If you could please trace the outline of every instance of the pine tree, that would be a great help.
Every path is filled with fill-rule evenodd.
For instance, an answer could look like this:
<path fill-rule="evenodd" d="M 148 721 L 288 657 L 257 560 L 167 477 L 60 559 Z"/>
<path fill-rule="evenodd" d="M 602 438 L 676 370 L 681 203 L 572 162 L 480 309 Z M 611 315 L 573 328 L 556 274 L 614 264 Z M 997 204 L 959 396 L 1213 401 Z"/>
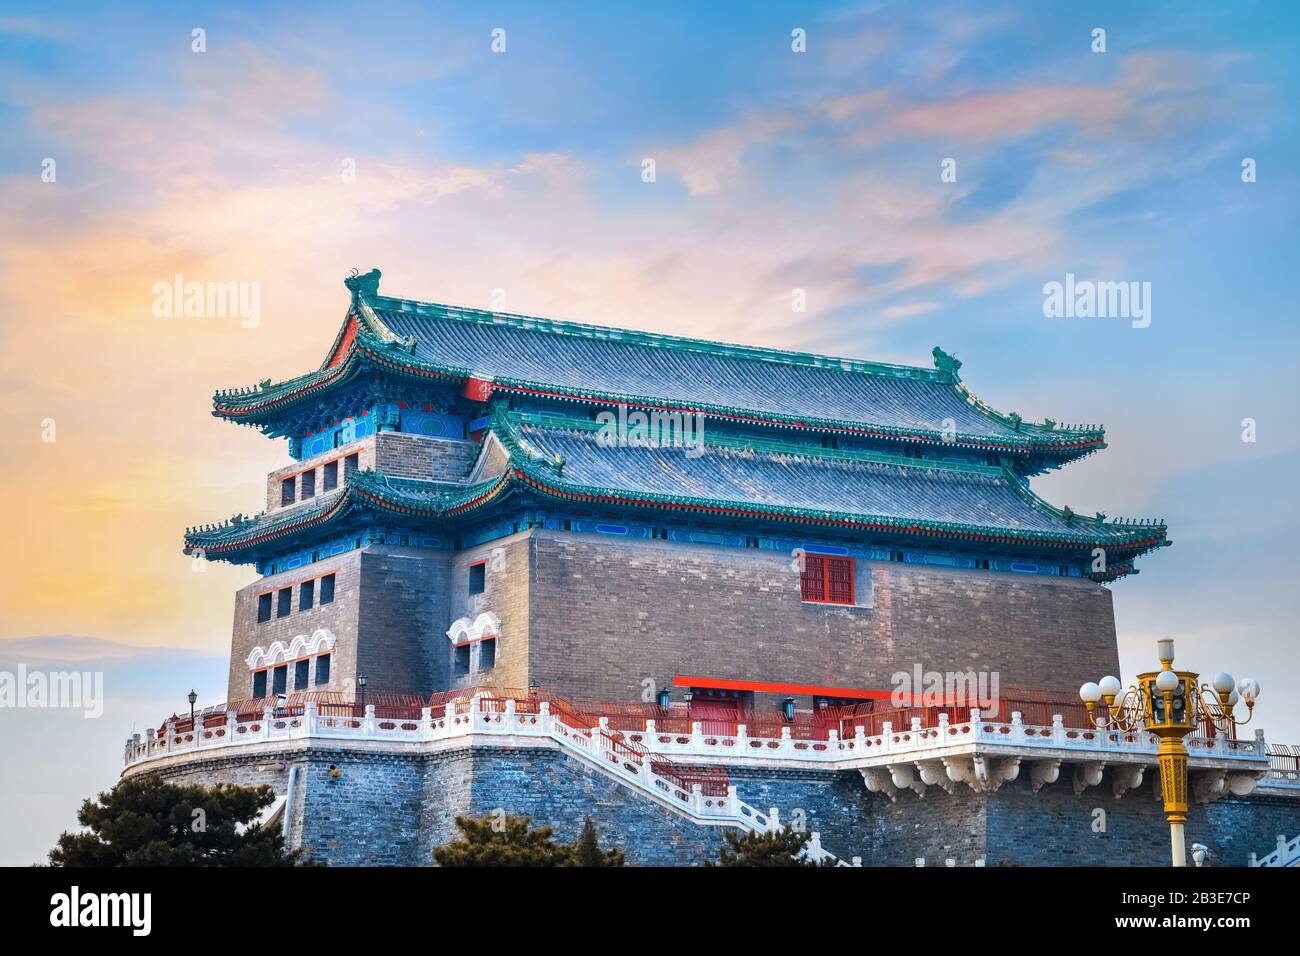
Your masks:
<path fill-rule="evenodd" d="M 578 839 L 572 846 L 572 858 L 569 865 L 579 867 L 620 867 L 624 865 L 624 853 L 615 847 L 603 852 L 599 848 L 594 824 L 588 816 Z"/>
<path fill-rule="evenodd" d="M 788 826 L 776 832 L 752 833 L 739 834 L 733 830 L 724 831 L 725 846 L 720 849 L 718 862 L 706 861 L 704 866 L 739 867 L 801 867 L 825 865 L 813 862 L 799 855 L 805 848 L 811 836 L 808 832 L 795 830 Z"/>
<path fill-rule="evenodd" d="M 285 851 L 281 827 L 251 827 L 275 797 L 269 787 L 175 785 L 156 779 L 130 779 L 82 804 L 77 819 L 87 829 L 82 832 L 64 832 L 48 855 L 52 867 L 187 866 L 284 866 L 303 865 L 299 850 Z"/>
<path fill-rule="evenodd" d="M 460 838 L 434 850 L 434 859 L 442 867 L 545 867 L 566 865 L 572 859 L 573 847 L 552 842 L 552 829 L 545 826 L 530 830 L 530 818 L 490 815 L 482 818 L 457 817 L 455 821 L 461 834 Z"/>

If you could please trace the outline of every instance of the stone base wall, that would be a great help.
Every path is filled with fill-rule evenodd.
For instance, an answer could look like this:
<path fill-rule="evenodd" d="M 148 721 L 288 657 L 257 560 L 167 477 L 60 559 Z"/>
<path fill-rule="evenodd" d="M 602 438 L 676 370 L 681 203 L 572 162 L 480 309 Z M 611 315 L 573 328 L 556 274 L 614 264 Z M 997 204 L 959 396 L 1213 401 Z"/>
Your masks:
<path fill-rule="evenodd" d="M 433 865 L 433 849 L 456 838 L 456 815 L 486 816 L 499 811 L 553 827 L 557 840 L 573 841 L 590 815 L 603 846 L 620 846 L 632 865 L 692 866 L 717 857 L 724 828 L 696 824 L 557 750 L 546 747 L 464 747 L 418 755 L 367 751 L 298 744 L 270 754 L 202 757 L 151 772 L 181 783 L 267 785 L 286 794 L 291 766 L 299 767 L 294 804 L 290 809 L 290 840 L 331 865 Z M 858 772 L 731 769 L 740 798 L 760 809 L 778 808 L 782 821 L 820 832 L 823 846 L 842 857 L 862 856 L 863 866 L 914 866 L 918 856 L 934 867 L 952 858 L 960 867 L 984 860 L 986 866 L 1163 866 L 1169 862 L 1168 830 L 1150 778 L 1117 800 L 1106 784 L 1074 795 L 1067 765 L 1058 781 L 1034 793 L 1027 779 L 1012 780 L 993 794 L 977 794 L 962 784 L 951 794 L 931 786 L 923 799 L 904 791 L 895 802 L 866 790 Z M 1275 847 L 1277 835 L 1300 833 L 1300 795 L 1257 794 L 1192 806 L 1186 828 L 1187 845 L 1198 842 L 1210 847 L 1210 866 L 1245 866 L 1251 852 L 1264 856 Z"/>

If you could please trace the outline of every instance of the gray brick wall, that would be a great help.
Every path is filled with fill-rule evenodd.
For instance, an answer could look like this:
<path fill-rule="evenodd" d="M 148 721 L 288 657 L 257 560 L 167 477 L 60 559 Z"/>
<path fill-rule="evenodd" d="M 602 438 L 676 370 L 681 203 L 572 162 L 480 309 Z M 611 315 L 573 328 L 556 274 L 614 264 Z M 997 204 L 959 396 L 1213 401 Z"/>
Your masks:
<path fill-rule="evenodd" d="M 451 559 L 447 554 L 425 550 L 375 545 L 361 552 L 360 592 L 356 598 L 359 608 L 357 670 L 368 675 L 367 691 L 427 694 L 434 688 L 448 687 L 450 659 L 445 631 L 450 621 L 447 604 Z"/>
<path fill-rule="evenodd" d="M 1110 591 L 1094 582 L 880 563 L 872 567 L 874 607 L 829 607 L 801 602 L 798 577 L 788 556 L 761 551 L 655 542 L 615 541 L 550 531 L 533 533 L 534 564 L 528 584 L 530 605 L 529 674 L 564 695 L 625 700 L 639 694 L 644 677 L 661 681 L 683 672 L 716 678 L 889 689 L 891 674 L 920 664 L 929 671 L 998 671 L 1002 685 L 1049 689 L 1073 695 L 1084 681 L 1119 669 Z"/>
<path fill-rule="evenodd" d="M 332 657 L 329 683 L 317 689 L 351 691 L 347 678 L 356 674 L 356 641 L 358 626 L 360 565 L 362 552 L 352 551 L 300 568 L 263 578 L 236 592 L 227 701 L 243 700 L 251 696 L 251 672 L 247 664 L 248 655 L 254 647 L 269 648 L 277 639 L 287 644 L 300 633 L 310 637 L 315 630 L 325 627 L 336 636 L 337 645 Z M 258 623 L 258 596 L 269 591 L 276 592 L 287 586 L 291 588 L 291 613 L 283 618 L 276 617 L 277 597 L 272 597 L 272 619 Z M 315 606 L 305 612 L 299 608 L 299 583 L 308 579 L 317 579 Z M 335 575 L 335 598 L 331 604 L 319 604 L 319 577 L 332 571 Z M 288 687 L 292 690 L 292 676 L 290 672 Z"/>

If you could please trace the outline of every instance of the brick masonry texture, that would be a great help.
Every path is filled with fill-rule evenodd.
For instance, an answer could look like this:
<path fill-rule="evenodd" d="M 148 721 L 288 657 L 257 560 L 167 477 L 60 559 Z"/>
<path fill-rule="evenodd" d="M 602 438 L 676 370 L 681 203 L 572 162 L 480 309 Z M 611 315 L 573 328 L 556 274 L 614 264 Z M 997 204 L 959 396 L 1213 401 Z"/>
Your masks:
<path fill-rule="evenodd" d="M 1002 685 L 1075 693 L 1082 682 L 1119 669 L 1110 591 L 1092 582 L 881 563 L 873 565 L 874 607 L 829 607 L 801 602 L 798 576 L 788 556 L 759 551 L 651 542 L 614 542 L 548 531 L 532 533 L 535 554 L 530 581 L 529 675 L 562 694 L 619 700 L 639 695 L 644 677 L 660 681 L 685 673 L 717 678 L 888 689 L 891 675 L 920 663 L 928 671 L 998 671 Z"/>
<path fill-rule="evenodd" d="M 715 858 L 723 837 L 720 828 L 695 824 L 559 752 L 546 748 L 465 748 L 426 755 L 378 754 L 320 747 L 272 755 L 200 759 L 160 773 L 175 782 L 266 784 L 285 794 L 291 765 L 300 767 L 297 800 L 290 810 L 291 844 L 306 846 L 315 858 L 336 865 L 433 865 L 432 849 L 455 838 L 456 815 L 484 816 L 500 810 L 554 828 L 556 840 L 572 841 L 589 815 L 604 846 L 620 846 L 632 865 L 691 866 Z M 904 791 L 895 802 L 866 791 L 859 774 L 735 769 L 730 774 L 742 799 L 759 808 L 778 807 L 783 821 L 821 832 L 823 846 L 843 857 L 861 856 L 865 866 L 913 866 L 918 857 L 941 867 L 949 857 L 962 867 L 984 858 L 986 865 L 1093 866 L 1167 865 L 1169 832 L 1150 780 L 1116 800 L 1108 781 L 1075 797 L 1067 764 L 1059 781 L 1033 793 L 1026 778 L 1010 782 L 991 795 L 977 794 L 961 784 L 952 795 L 932 787 L 923 799 Z M 1258 794 L 1191 806 L 1186 841 L 1206 844 L 1214 866 L 1245 866 L 1250 853 L 1271 853 L 1277 834 L 1300 831 L 1300 797 Z M 1096 809 L 1105 810 L 1105 831 L 1093 830 Z"/>
<path fill-rule="evenodd" d="M 377 545 L 265 579 L 238 592 L 232 647 L 230 699 L 247 697 L 247 656 L 250 648 L 329 626 L 340 643 L 330 688 L 344 689 L 361 668 L 375 691 L 426 693 L 459 684 L 488 682 L 507 687 L 526 688 L 531 678 L 560 694 L 595 700 L 641 700 L 646 678 L 661 684 L 679 673 L 729 679 L 888 689 L 894 672 L 913 670 L 998 672 L 1001 685 L 1053 690 L 1070 695 L 1087 679 L 1119 669 L 1110 591 L 1091 582 L 877 563 L 863 569 L 872 576 L 873 607 L 832 607 L 803 603 L 789 557 L 747 549 L 602 540 L 557 532 L 530 530 L 452 554 Z M 454 619 L 492 610 L 502 621 L 493 673 L 453 674 L 447 631 Z M 335 603 L 299 613 L 295 586 L 292 615 L 257 624 L 256 595 L 321 573 L 337 568 Z M 486 561 L 484 593 L 468 594 L 468 568 Z"/>
<path fill-rule="evenodd" d="M 287 645 L 297 634 L 311 636 L 317 629 L 326 628 L 336 636 L 337 646 L 332 655 L 329 683 L 317 689 L 351 691 L 350 678 L 356 675 L 356 642 L 361 591 L 359 587 L 363 552 L 356 551 L 332 557 L 305 567 L 265 577 L 237 592 L 232 633 L 229 685 L 227 700 L 236 701 L 252 697 L 251 673 L 246 660 L 254 647 L 269 648 L 277 639 Z M 302 611 L 299 606 L 299 583 L 329 573 L 335 573 L 335 596 L 333 602 Z M 287 586 L 291 588 L 291 613 L 281 618 L 275 616 L 276 600 L 273 596 L 271 620 L 257 622 L 258 596 L 269 591 L 276 592 Z M 319 582 L 315 598 L 319 602 Z"/>

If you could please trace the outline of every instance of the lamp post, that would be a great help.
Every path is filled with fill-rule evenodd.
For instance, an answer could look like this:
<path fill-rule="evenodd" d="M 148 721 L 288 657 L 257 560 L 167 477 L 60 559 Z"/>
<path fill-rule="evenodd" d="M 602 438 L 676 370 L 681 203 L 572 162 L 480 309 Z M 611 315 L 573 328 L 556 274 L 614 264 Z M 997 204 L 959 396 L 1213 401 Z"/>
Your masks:
<path fill-rule="evenodd" d="M 360 691 L 360 704 L 363 715 L 365 712 L 365 690 L 368 679 L 366 674 L 362 673 L 357 676 L 356 680 Z"/>
<path fill-rule="evenodd" d="M 195 704 L 197 700 L 197 693 L 192 689 L 187 696 L 190 705 L 191 715 L 191 723 L 193 723 L 195 716 Z"/>
<path fill-rule="evenodd" d="M 1157 753 L 1164 808 L 1170 828 L 1172 861 L 1174 867 L 1186 867 L 1184 827 L 1188 810 L 1188 753 L 1184 739 L 1202 720 L 1225 732 L 1250 721 L 1254 704 L 1260 692 L 1259 682 L 1247 677 L 1236 683 L 1229 674 L 1219 673 L 1210 685 L 1200 684 L 1198 673 L 1173 670 L 1174 640 L 1164 638 L 1156 643 L 1160 670 L 1137 674 L 1137 682 L 1125 691 L 1119 679 L 1109 675 L 1097 683 L 1087 682 L 1078 691 L 1093 726 L 1125 732 L 1144 729 L 1159 738 Z M 1248 712 L 1245 720 L 1238 720 L 1233 713 L 1235 705 L 1244 699 Z M 1099 717 L 1095 712 L 1099 702 L 1104 702 L 1104 710 Z"/>

